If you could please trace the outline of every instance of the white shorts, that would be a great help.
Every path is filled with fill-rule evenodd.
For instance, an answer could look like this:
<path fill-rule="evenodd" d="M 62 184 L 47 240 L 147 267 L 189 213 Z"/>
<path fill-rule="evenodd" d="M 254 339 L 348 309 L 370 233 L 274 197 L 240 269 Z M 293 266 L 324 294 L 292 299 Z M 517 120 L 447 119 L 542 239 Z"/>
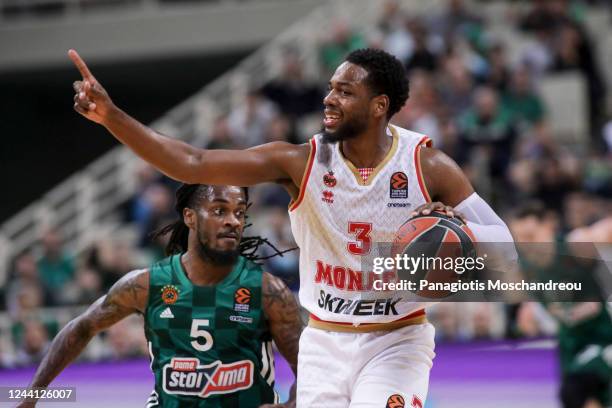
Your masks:
<path fill-rule="evenodd" d="M 423 407 L 428 391 L 429 374 L 434 356 L 434 327 L 428 323 L 404 327 L 391 331 L 364 333 L 333 332 L 310 327 L 306 327 L 301 336 L 298 361 L 297 408 L 378 408 Z"/>

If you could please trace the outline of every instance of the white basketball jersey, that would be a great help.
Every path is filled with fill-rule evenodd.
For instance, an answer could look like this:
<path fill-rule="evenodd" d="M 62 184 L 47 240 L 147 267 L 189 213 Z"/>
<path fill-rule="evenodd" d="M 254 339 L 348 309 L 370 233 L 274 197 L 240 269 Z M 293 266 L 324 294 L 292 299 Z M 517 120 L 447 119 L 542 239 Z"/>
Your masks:
<path fill-rule="evenodd" d="M 366 260 L 376 256 L 378 243 L 390 243 L 401 225 L 406 222 L 415 208 L 430 200 L 424 185 L 419 162 L 419 149 L 430 144 L 429 139 L 423 135 L 390 125 L 387 133 L 392 139 L 392 146 L 384 160 L 377 166 L 365 182 L 354 165 L 344 158 L 339 143 L 329 144 L 322 142 L 322 135 L 317 135 L 310 140 L 311 150 L 298 199 L 290 206 L 289 213 L 293 234 L 300 249 L 300 302 L 315 318 L 333 322 L 358 324 L 365 323 L 383 323 L 400 319 L 424 307 L 424 303 L 402 299 L 399 292 L 381 292 L 373 289 L 374 280 L 393 281 L 396 277 L 362 270 Z"/>

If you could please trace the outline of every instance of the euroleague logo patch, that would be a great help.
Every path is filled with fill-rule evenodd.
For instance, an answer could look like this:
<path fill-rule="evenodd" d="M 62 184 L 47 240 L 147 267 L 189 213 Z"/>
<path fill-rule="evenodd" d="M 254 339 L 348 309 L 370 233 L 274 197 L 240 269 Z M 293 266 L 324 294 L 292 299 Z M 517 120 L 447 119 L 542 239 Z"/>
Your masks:
<path fill-rule="evenodd" d="M 247 288 L 243 287 L 236 290 L 234 294 L 234 301 L 235 299 L 234 309 L 235 311 L 246 312 L 250 311 L 251 291 Z"/>
<path fill-rule="evenodd" d="M 161 290 L 161 297 L 164 303 L 170 305 L 174 304 L 178 300 L 179 292 L 178 288 L 174 285 L 165 285 Z"/>
<path fill-rule="evenodd" d="M 408 198 L 408 180 L 406 174 L 403 172 L 394 172 L 390 179 L 390 199 L 404 199 Z"/>
<path fill-rule="evenodd" d="M 388 398 L 387 403 L 385 408 L 404 408 L 405 406 L 405 401 L 403 397 L 401 395 L 397 394 L 393 394 Z"/>

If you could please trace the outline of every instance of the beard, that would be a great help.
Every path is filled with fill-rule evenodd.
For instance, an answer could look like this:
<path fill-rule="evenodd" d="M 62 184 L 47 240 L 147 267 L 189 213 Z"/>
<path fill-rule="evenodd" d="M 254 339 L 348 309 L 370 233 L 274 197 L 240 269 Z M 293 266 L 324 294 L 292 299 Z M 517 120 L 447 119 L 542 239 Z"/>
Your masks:
<path fill-rule="evenodd" d="M 200 239 L 198 239 L 197 251 L 200 256 L 204 261 L 212 264 L 216 266 L 226 266 L 233 265 L 237 260 L 240 254 L 239 245 L 234 249 L 230 250 L 218 250 L 211 248 L 208 244 L 204 242 Z"/>
<path fill-rule="evenodd" d="M 359 119 L 350 120 L 344 123 L 339 126 L 336 131 L 332 132 L 326 131 L 324 126 L 321 132 L 323 137 L 322 141 L 325 143 L 332 144 L 340 141 L 349 140 L 355 138 L 359 134 L 363 132 L 367 128 L 368 122 L 366 115 L 361 116 L 360 114 Z"/>

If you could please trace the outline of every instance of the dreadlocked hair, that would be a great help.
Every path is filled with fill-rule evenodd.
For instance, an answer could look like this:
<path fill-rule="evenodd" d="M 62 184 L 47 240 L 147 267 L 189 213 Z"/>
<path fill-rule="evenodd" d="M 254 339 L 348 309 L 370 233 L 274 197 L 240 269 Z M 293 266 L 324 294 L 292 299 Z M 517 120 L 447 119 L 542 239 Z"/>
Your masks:
<path fill-rule="evenodd" d="M 176 190 L 175 197 L 176 195 L 175 210 L 179 217 L 176 221 L 161 228 L 155 231 L 151 235 L 151 239 L 156 239 L 164 236 L 170 233 L 170 237 L 165 249 L 166 256 L 186 252 L 188 248 L 188 243 L 189 229 L 183 220 L 183 210 L 186 208 L 195 208 L 208 193 L 210 186 L 202 184 L 183 184 Z M 278 255 L 283 256 L 284 253 L 294 250 L 298 248 L 292 248 L 282 251 L 278 249 L 266 238 L 258 236 L 251 236 L 247 237 L 243 236 L 239 244 L 239 251 L 240 255 L 251 261 L 257 263 L 262 260 L 268 259 Z M 263 257 L 256 254 L 261 245 L 267 245 L 275 252 L 271 255 Z M 249 201 L 249 192 L 247 187 L 241 187 L 244 192 L 247 205 L 247 211 L 251 204 Z M 253 224 L 247 223 L 242 230 L 244 230 Z M 245 220 L 249 218 L 245 214 Z"/>

